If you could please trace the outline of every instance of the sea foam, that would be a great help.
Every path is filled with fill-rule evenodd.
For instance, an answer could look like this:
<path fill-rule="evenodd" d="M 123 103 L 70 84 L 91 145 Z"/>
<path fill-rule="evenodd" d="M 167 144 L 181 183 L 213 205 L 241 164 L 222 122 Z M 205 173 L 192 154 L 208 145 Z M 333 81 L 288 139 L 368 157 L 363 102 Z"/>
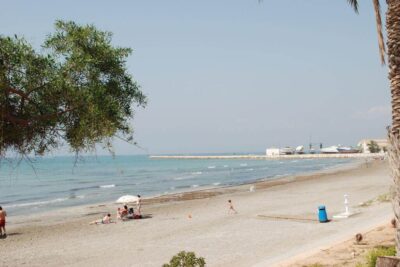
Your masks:
<path fill-rule="evenodd" d="M 99 188 L 105 188 L 103 189 L 109 188 L 113 188 L 117 185 L 113 184 L 108 184 L 110 185 L 100 185 Z"/>

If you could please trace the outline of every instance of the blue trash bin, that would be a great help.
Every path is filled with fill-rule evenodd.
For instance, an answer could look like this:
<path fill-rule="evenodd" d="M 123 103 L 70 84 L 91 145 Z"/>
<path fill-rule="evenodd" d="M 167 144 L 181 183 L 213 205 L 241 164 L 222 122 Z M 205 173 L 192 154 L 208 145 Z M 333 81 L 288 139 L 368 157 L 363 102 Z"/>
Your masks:
<path fill-rule="evenodd" d="M 328 220 L 325 206 L 322 205 L 318 207 L 319 213 L 318 211 L 319 222 L 321 223 L 328 222 Z"/>

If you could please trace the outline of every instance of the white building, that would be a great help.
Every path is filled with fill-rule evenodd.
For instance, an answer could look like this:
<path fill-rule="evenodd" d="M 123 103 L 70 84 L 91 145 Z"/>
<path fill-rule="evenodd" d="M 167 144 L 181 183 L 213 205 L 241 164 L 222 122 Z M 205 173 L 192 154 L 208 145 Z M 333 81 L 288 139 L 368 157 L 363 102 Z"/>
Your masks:
<path fill-rule="evenodd" d="M 266 155 L 269 156 L 279 156 L 280 154 L 280 149 L 278 148 L 270 148 L 266 149 Z"/>
<path fill-rule="evenodd" d="M 363 153 L 371 153 L 369 150 L 368 144 L 372 143 L 370 142 L 372 141 L 376 142 L 379 147 L 380 147 L 382 153 L 387 147 L 388 145 L 388 140 L 386 139 L 363 139 L 358 143 L 358 147 L 359 147 L 362 149 Z"/>

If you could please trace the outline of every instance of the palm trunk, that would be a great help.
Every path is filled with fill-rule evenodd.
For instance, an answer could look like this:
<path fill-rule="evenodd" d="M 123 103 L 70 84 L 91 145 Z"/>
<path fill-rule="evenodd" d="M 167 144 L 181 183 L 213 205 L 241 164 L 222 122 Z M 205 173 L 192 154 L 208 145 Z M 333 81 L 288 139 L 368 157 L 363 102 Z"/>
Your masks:
<path fill-rule="evenodd" d="M 387 34 L 387 49 L 390 85 L 392 100 L 392 126 L 389 132 L 390 147 L 389 148 L 389 161 L 391 166 L 392 174 L 394 181 L 394 189 L 393 206 L 396 223 L 396 243 L 397 255 L 400 256 L 400 231 L 399 227 L 400 217 L 400 0 L 387 0 L 386 26 Z"/>

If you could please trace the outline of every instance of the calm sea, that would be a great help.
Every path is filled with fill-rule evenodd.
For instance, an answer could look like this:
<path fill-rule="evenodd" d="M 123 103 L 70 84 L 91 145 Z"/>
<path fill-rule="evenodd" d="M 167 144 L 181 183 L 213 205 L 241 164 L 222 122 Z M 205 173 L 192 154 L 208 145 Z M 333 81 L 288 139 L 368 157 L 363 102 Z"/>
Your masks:
<path fill-rule="evenodd" d="M 263 179 L 271 179 L 282 176 L 316 171 L 350 163 L 352 159 L 286 160 L 213 160 L 209 159 L 205 160 L 152 159 L 144 155 L 135 155 L 133 156 L 117 156 L 113 158 L 109 156 L 85 157 L 75 163 L 75 157 L 39 158 L 30 163 L 22 162 L 17 166 L 2 161 L 0 167 L 0 205 L 6 208 L 9 214 L 22 214 L 28 212 L 40 212 L 46 210 L 79 205 L 114 201 L 123 195 L 129 194 L 134 195 L 140 194 L 144 197 L 198 189 L 206 187 L 215 187 L 241 184 Z"/>

